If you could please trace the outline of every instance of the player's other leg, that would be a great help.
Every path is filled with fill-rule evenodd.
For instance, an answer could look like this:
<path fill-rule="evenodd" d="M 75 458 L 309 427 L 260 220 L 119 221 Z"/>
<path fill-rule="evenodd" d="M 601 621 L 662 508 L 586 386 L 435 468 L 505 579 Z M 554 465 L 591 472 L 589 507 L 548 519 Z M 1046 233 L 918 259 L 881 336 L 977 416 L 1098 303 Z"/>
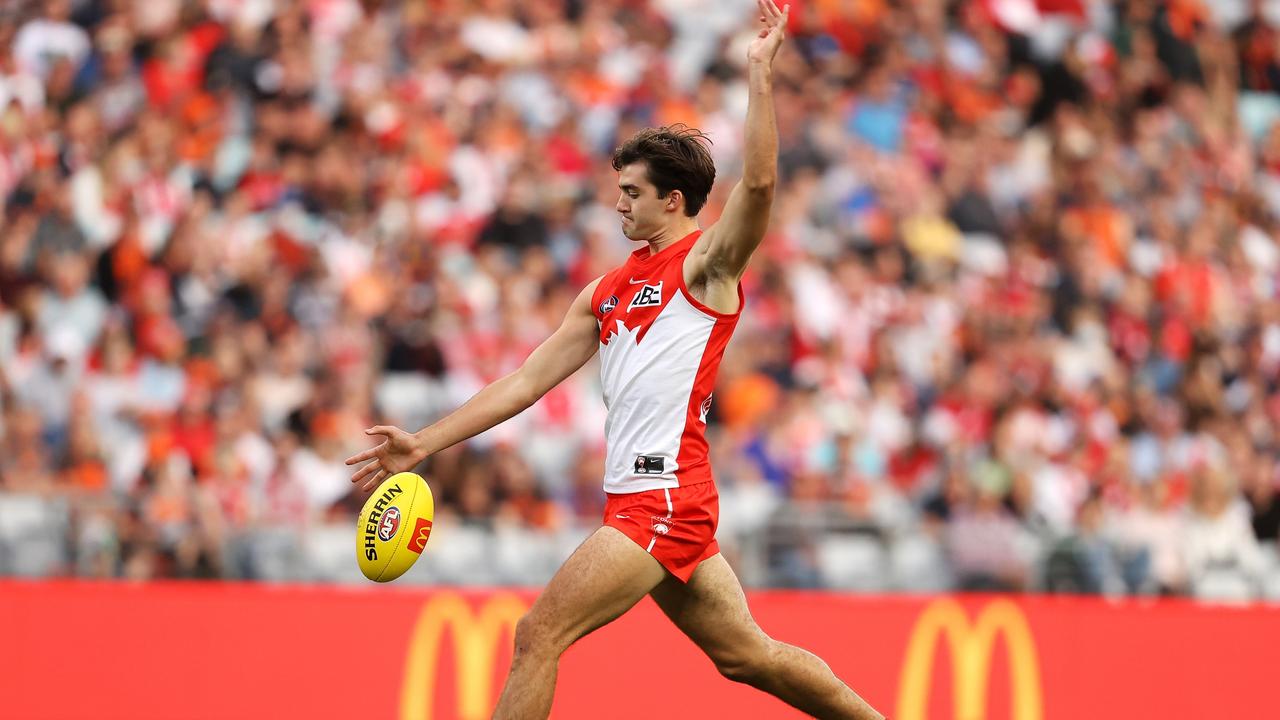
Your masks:
<path fill-rule="evenodd" d="M 565 561 L 526 615 L 517 624 L 511 669 L 493 716 L 496 720 L 524 720 L 549 717 L 560 656 L 572 643 L 623 614 L 659 584 L 667 573 L 652 556 L 617 529 L 606 526 L 596 531 Z"/>
<path fill-rule="evenodd" d="M 751 615 L 738 579 L 722 556 L 718 554 L 699 564 L 687 585 L 670 576 L 651 592 L 652 597 L 676 626 L 702 649 L 726 678 L 753 686 L 814 717 L 862 720 L 884 720 L 882 716 L 838 678 L 824 661 L 807 651 L 772 639 L 758 627 Z"/>

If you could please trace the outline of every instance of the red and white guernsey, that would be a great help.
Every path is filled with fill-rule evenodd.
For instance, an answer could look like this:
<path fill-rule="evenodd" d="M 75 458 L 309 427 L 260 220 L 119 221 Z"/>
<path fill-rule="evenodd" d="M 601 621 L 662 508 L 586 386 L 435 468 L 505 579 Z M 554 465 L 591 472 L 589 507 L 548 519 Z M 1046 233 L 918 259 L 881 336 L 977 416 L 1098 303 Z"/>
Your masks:
<path fill-rule="evenodd" d="M 607 448 L 604 488 L 607 493 L 632 493 L 691 485 L 712 480 L 705 434 L 706 418 L 720 361 L 745 303 L 740 286 L 738 311 L 731 314 L 719 313 L 692 297 L 683 279 L 683 261 L 701 233 L 696 231 L 652 256 L 647 246 L 633 253 L 623 265 L 603 276 L 593 295 L 592 306 L 600 326 L 601 377 L 607 416 L 605 429 Z"/>

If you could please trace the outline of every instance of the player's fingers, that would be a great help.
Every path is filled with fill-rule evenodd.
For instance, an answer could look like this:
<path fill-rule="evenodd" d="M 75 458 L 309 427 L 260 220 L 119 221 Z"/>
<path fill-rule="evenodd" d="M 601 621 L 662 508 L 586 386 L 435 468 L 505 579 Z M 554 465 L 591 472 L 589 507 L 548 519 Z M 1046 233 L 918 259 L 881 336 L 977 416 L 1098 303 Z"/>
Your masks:
<path fill-rule="evenodd" d="M 769 0 L 757 0 L 758 7 L 761 14 L 761 21 L 766 23 L 767 26 L 772 26 L 776 23 L 777 19 L 781 15 Z"/>
<path fill-rule="evenodd" d="M 370 459 L 376 456 L 378 449 L 383 445 L 379 444 L 379 445 L 360 452 L 348 458 L 344 463 L 348 465 L 353 465 Z"/>
<path fill-rule="evenodd" d="M 371 474 L 375 473 L 383 468 L 379 460 L 376 460 L 367 464 L 355 471 L 352 475 L 352 482 L 359 482 L 365 479 Z"/>
<path fill-rule="evenodd" d="M 780 35 L 785 33 L 787 21 L 787 16 L 783 15 L 778 18 L 770 25 L 769 29 L 771 33 L 776 33 Z"/>
<path fill-rule="evenodd" d="M 363 485 L 361 489 L 366 492 L 372 490 L 387 474 L 385 470 L 380 469 L 370 477 Z"/>
<path fill-rule="evenodd" d="M 366 435 L 381 435 L 390 437 L 394 434 L 395 427 L 378 425 L 365 430 Z"/>

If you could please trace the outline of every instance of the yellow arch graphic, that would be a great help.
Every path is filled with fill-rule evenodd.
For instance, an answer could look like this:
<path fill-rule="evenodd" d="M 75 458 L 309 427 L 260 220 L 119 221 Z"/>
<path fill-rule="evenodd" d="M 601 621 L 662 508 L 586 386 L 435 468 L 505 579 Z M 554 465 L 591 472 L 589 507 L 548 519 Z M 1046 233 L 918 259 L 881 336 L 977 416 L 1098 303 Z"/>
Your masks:
<path fill-rule="evenodd" d="M 458 716 L 461 720 L 479 720 L 490 717 L 493 700 L 493 670 L 503 630 L 513 634 L 516 623 L 528 608 L 523 600 L 510 593 L 496 594 L 487 600 L 478 613 L 474 613 L 460 595 L 442 592 L 426 602 L 411 632 L 401 689 L 400 720 L 431 720 L 441 641 L 446 627 L 452 630 L 456 668 Z"/>
<path fill-rule="evenodd" d="M 1043 720 L 1043 701 L 1037 652 L 1030 628 L 1021 609 L 1009 599 L 996 599 L 987 604 L 972 625 L 961 605 L 955 599 L 943 598 L 931 603 L 921 614 L 910 638 L 902 670 L 897 707 L 897 720 L 925 720 L 931 683 L 932 667 L 940 638 L 950 643 L 952 660 L 955 720 L 983 720 L 987 714 L 987 698 L 991 659 L 997 634 L 1004 635 L 1009 657 L 1013 720 Z"/>

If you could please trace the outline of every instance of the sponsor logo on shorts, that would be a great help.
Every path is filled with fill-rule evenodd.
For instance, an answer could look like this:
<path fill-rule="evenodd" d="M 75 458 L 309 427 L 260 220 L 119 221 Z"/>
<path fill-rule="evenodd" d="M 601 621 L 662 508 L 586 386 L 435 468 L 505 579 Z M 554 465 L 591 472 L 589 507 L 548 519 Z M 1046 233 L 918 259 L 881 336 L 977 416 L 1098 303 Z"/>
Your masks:
<path fill-rule="evenodd" d="M 662 517 L 652 516 L 652 528 L 655 534 L 660 535 L 668 534 L 675 522 L 672 517 Z"/>
<path fill-rule="evenodd" d="M 400 511 L 398 507 L 393 506 L 386 509 L 382 517 L 377 534 L 379 539 L 385 542 L 390 540 L 395 536 L 400 524 Z"/>

